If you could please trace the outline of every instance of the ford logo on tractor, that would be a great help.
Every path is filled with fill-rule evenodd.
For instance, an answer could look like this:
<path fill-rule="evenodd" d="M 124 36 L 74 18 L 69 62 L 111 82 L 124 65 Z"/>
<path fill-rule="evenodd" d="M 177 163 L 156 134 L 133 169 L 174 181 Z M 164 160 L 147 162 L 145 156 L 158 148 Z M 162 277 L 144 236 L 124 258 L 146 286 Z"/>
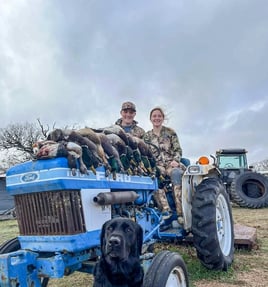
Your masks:
<path fill-rule="evenodd" d="M 29 174 L 24 174 L 21 178 L 22 181 L 25 182 L 29 182 L 34 181 L 38 178 L 38 174 L 36 173 L 27 173 Z"/>

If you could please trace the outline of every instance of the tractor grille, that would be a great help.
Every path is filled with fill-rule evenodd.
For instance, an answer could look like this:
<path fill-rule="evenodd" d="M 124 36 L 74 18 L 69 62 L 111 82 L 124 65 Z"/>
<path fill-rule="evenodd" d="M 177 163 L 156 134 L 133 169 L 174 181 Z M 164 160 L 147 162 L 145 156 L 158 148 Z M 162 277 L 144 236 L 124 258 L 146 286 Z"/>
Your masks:
<path fill-rule="evenodd" d="M 20 233 L 22 235 L 67 235 L 81 233 L 85 232 L 85 225 L 80 192 L 79 190 L 65 190 L 61 191 L 52 191 L 27 194 L 15 195 L 15 202 L 16 212 Z"/>

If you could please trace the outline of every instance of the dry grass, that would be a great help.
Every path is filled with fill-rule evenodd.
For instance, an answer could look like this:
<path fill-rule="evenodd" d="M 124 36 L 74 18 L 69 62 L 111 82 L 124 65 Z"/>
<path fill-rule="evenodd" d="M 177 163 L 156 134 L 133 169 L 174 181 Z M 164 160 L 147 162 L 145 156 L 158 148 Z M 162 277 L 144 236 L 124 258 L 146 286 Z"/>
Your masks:
<path fill-rule="evenodd" d="M 266 287 L 268 280 L 268 209 L 247 209 L 234 206 L 233 211 L 234 222 L 256 228 L 257 230 L 257 244 L 251 251 L 243 250 L 235 250 L 235 259 L 230 271 L 218 273 L 211 271 L 205 272 L 195 255 L 195 251 L 193 247 L 187 247 L 176 244 L 175 246 L 170 245 L 166 245 L 162 248 L 171 248 L 179 252 L 184 258 L 190 274 L 191 287 L 247 287 L 251 286 L 258 287 Z M 88 274 L 82 274 L 77 272 L 69 276 L 61 279 L 51 279 L 49 283 L 49 287 L 92 287 L 92 276 Z M 16 236 L 18 232 L 17 224 L 15 220 L 0 221 L 0 234 L 1 232 L 0 243 L 2 243 Z M 196 275 L 196 273 L 200 273 L 201 275 Z"/>
<path fill-rule="evenodd" d="M 214 280 L 202 280 L 198 282 L 194 282 L 194 287 L 233 287 L 237 286 L 242 287 L 267 287 L 268 277 L 268 209 L 247 209 L 234 206 L 233 211 L 234 222 L 248 226 L 253 227 L 257 229 L 257 244 L 251 251 L 241 250 L 235 250 L 235 259 L 233 264 L 234 274 L 233 278 L 224 283 Z"/>

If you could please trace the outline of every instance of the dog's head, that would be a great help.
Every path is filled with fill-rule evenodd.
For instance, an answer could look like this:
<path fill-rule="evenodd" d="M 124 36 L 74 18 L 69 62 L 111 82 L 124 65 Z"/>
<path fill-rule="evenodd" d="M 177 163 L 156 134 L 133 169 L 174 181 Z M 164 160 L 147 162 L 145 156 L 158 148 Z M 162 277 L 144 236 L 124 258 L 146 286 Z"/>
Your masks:
<path fill-rule="evenodd" d="M 101 233 L 101 247 L 102 255 L 108 263 L 109 262 L 122 261 L 126 260 L 130 257 L 134 257 L 139 258 L 142 249 L 143 239 L 143 231 L 140 225 L 132 220 L 127 218 L 122 218 L 118 217 L 108 221 L 103 225 Z"/>

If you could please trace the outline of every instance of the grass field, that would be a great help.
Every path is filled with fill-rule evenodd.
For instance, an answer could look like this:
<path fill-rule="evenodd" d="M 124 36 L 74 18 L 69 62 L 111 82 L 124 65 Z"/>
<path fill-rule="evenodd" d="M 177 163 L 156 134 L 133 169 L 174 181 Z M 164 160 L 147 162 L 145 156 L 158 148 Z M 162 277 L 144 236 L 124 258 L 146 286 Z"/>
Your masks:
<path fill-rule="evenodd" d="M 184 259 L 188 269 L 191 287 L 225 287 L 232 286 L 247 287 L 251 286 L 258 287 L 267 287 L 268 277 L 268 209 L 247 209 L 234 206 L 233 211 L 234 222 L 256 228 L 257 230 L 257 243 L 251 251 L 236 249 L 234 261 L 230 269 L 226 272 L 210 271 L 203 267 L 196 256 L 195 250 L 192 246 L 188 246 L 179 244 L 156 244 L 156 250 L 168 249 L 179 252 Z M 92 276 L 87 274 L 82 274 L 77 272 L 62 279 L 54 279 L 50 280 L 48 286 L 51 287 L 92 287 Z M 18 228 L 15 220 L 9 220 L 7 221 L 0 221 L 0 244 L 18 235 Z"/>

